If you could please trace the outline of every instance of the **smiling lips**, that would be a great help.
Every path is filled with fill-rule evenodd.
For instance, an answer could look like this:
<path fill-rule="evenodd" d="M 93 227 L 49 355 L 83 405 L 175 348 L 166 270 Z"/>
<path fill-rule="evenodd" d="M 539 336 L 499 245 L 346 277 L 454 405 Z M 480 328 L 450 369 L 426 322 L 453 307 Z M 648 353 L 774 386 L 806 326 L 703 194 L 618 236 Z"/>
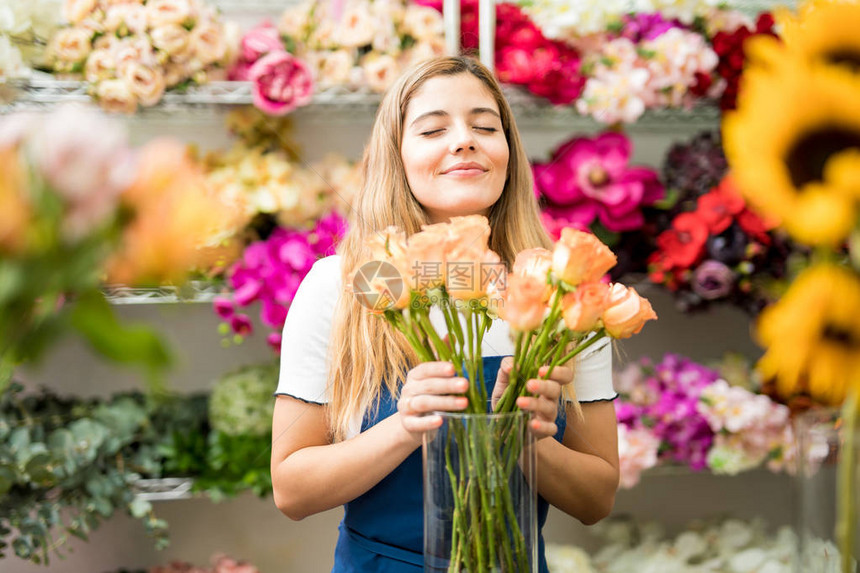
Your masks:
<path fill-rule="evenodd" d="M 459 177 L 466 177 L 479 175 L 484 173 L 488 170 L 478 163 L 472 162 L 466 162 L 464 163 L 459 163 L 452 166 L 442 173 L 446 175 L 451 175 Z"/>

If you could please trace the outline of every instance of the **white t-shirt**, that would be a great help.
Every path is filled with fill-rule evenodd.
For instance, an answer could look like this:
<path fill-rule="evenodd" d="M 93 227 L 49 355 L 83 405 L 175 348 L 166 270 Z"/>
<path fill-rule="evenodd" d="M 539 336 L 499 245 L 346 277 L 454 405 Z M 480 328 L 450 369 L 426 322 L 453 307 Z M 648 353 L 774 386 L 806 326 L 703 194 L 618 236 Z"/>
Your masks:
<path fill-rule="evenodd" d="M 341 288 L 340 255 L 333 255 L 317 261 L 301 283 L 292 303 L 284 326 L 281 350 L 280 373 L 276 395 L 287 395 L 306 402 L 321 404 L 329 402 L 327 353 L 333 313 Z M 609 339 L 596 343 L 594 348 L 587 350 L 577 357 L 574 384 L 577 399 L 582 403 L 614 399 L 617 395 L 612 386 L 612 354 Z M 498 318 L 483 337 L 482 355 L 486 357 L 514 355 L 514 348 L 506 322 Z M 430 313 L 430 319 L 437 331 L 443 333 L 447 331 L 441 310 L 433 306 Z"/>

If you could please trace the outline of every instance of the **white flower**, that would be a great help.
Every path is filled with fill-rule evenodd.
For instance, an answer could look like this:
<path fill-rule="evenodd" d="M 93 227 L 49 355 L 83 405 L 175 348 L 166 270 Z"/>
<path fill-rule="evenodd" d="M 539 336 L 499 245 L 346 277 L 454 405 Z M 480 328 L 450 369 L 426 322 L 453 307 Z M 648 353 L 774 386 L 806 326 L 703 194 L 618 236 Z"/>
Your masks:
<path fill-rule="evenodd" d="M 170 24 L 153 29 L 150 33 L 153 47 L 172 56 L 181 52 L 188 46 L 189 38 L 189 33 L 184 27 L 174 24 Z"/>
<path fill-rule="evenodd" d="M 20 50 L 12 44 L 8 37 L 4 36 L 0 36 L 0 83 L 10 79 L 22 78 L 28 76 L 30 71 L 28 67 L 24 64 Z"/>
<path fill-rule="evenodd" d="M 748 545 L 753 540 L 753 532 L 750 526 L 746 523 L 737 519 L 728 519 L 722 525 L 719 538 L 717 540 L 717 546 L 721 552 L 732 553 Z"/>
<path fill-rule="evenodd" d="M 744 550 L 737 553 L 729 559 L 730 570 L 735 573 L 757 573 L 766 560 L 766 553 L 761 549 L 756 547 Z"/>
<path fill-rule="evenodd" d="M 708 544 L 698 533 L 691 531 L 687 531 L 680 534 L 675 541 L 673 549 L 681 560 L 688 561 L 692 558 L 701 556 L 708 550 Z"/>
<path fill-rule="evenodd" d="M 210 64 L 222 61 L 227 54 L 227 44 L 221 26 L 213 22 L 209 21 L 200 23 L 191 31 L 190 42 L 190 46 L 195 58 L 201 62 L 204 66 Z"/>
<path fill-rule="evenodd" d="M 146 31 L 148 24 L 148 14 L 144 6 L 132 4 L 123 4 L 110 7 L 106 12 L 103 27 L 106 32 L 114 32 L 119 30 L 124 27 L 130 32 L 134 34 L 142 34 Z"/>
<path fill-rule="evenodd" d="M 149 107 L 155 105 L 161 98 L 166 88 L 165 79 L 159 67 L 153 67 L 147 66 L 135 61 L 126 64 L 121 72 L 121 76 L 125 81 L 137 99 L 140 105 Z"/>
<path fill-rule="evenodd" d="M 155 28 L 166 25 L 173 24 L 182 25 L 192 14 L 192 9 L 187 0 L 149 0 L 146 5 L 146 10 L 149 26 Z"/>
<path fill-rule="evenodd" d="M 552 573 L 594 573 L 588 554 L 580 548 L 573 546 L 548 543 L 546 546 L 546 556 L 548 568 Z"/>
<path fill-rule="evenodd" d="M 78 24 L 91 15 L 91 14 L 95 9 L 97 4 L 97 0 L 65 0 L 63 11 L 63 15 L 67 21 L 73 24 Z"/>

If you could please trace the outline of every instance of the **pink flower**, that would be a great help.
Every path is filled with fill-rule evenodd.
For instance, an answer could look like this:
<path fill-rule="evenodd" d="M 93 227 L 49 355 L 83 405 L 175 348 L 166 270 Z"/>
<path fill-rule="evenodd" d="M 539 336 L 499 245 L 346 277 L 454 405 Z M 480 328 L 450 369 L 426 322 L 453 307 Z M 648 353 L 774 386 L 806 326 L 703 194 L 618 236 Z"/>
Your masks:
<path fill-rule="evenodd" d="M 249 31 L 242 37 L 240 48 L 240 55 L 241 59 L 250 64 L 254 63 L 266 54 L 283 50 L 283 46 L 279 37 L 277 29 L 270 22 L 265 22 Z"/>
<path fill-rule="evenodd" d="M 553 218 L 589 225 L 596 219 L 608 229 L 616 232 L 634 230 L 641 227 L 644 221 L 640 208 L 652 204 L 663 197 L 664 191 L 655 171 L 649 168 L 628 166 L 632 150 L 630 140 L 622 134 L 614 132 L 606 132 L 594 138 L 580 137 L 567 142 L 557 149 L 549 163 L 534 165 L 535 183 L 548 202 L 546 210 Z"/>
<path fill-rule="evenodd" d="M 213 308 L 218 316 L 225 320 L 229 320 L 235 312 L 232 300 L 225 297 L 219 296 L 213 300 Z"/>
<path fill-rule="evenodd" d="M 281 333 L 277 332 L 270 332 L 267 337 L 267 343 L 272 350 L 278 354 L 280 354 L 281 347 L 282 337 Z"/>
<path fill-rule="evenodd" d="M 234 314 L 230 320 L 230 325 L 233 332 L 241 336 L 245 336 L 250 335 L 253 331 L 253 326 L 248 316 L 244 314 Z"/>
<path fill-rule="evenodd" d="M 639 482 L 642 471 L 653 467 L 657 464 L 657 453 L 661 441 L 650 431 L 644 428 L 636 429 L 630 429 L 623 424 L 618 426 L 618 439 L 620 479 L 619 488 L 631 488 Z"/>
<path fill-rule="evenodd" d="M 268 115 L 284 115 L 299 106 L 307 105 L 312 100 L 313 90 L 313 82 L 311 74 L 308 68 L 303 62 L 284 51 L 278 51 L 269 53 L 255 62 L 248 72 L 248 79 L 253 82 L 253 104 Z"/>

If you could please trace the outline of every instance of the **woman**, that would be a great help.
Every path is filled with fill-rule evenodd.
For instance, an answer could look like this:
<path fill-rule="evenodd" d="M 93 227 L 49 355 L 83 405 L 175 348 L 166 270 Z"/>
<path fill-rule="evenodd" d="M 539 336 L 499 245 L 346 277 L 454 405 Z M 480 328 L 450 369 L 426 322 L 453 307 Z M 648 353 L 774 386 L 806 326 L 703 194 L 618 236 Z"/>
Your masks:
<path fill-rule="evenodd" d="M 345 504 L 333 571 L 404 572 L 422 569 L 423 517 L 420 445 L 423 432 L 439 426 L 443 420 L 433 411 L 457 411 L 466 407 L 466 399 L 458 395 L 467 384 L 446 361 L 418 364 L 403 336 L 372 316 L 343 287 L 358 264 L 366 259 L 368 238 L 393 224 L 412 234 L 424 225 L 474 213 L 487 216 L 491 226 L 490 246 L 509 267 L 520 249 L 551 246 L 541 225 L 533 192 L 530 168 L 509 107 L 492 75 L 480 64 L 468 58 L 440 58 L 426 62 L 401 77 L 382 100 L 364 159 L 365 181 L 355 201 L 350 230 L 334 256 L 317 261 L 297 292 L 284 329 L 280 379 L 273 422 L 272 472 L 275 502 L 280 510 L 294 520 Z M 530 428 L 538 440 L 539 523 L 545 522 L 548 502 L 589 525 L 610 513 L 619 477 L 611 369 L 611 351 L 608 343 L 577 361 L 576 369 L 555 368 L 551 379 L 529 381 L 534 398 L 520 397 L 518 406 L 533 413 Z M 513 350 L 505 323 L 497 319 L 484 339 L 485 379 L 495 381 L 493 396 L 499 396 L 507 381 Z M 559 408 L 562 387 L 575 379 L 574 388 L 584 416 L 566 416 L 575 406 L 567 401 Z M 542 537 L 539 545 L 540 569 L 546 571 Z M 442 323 L 441 313 L 433 319 L 439 330 Z"/>

